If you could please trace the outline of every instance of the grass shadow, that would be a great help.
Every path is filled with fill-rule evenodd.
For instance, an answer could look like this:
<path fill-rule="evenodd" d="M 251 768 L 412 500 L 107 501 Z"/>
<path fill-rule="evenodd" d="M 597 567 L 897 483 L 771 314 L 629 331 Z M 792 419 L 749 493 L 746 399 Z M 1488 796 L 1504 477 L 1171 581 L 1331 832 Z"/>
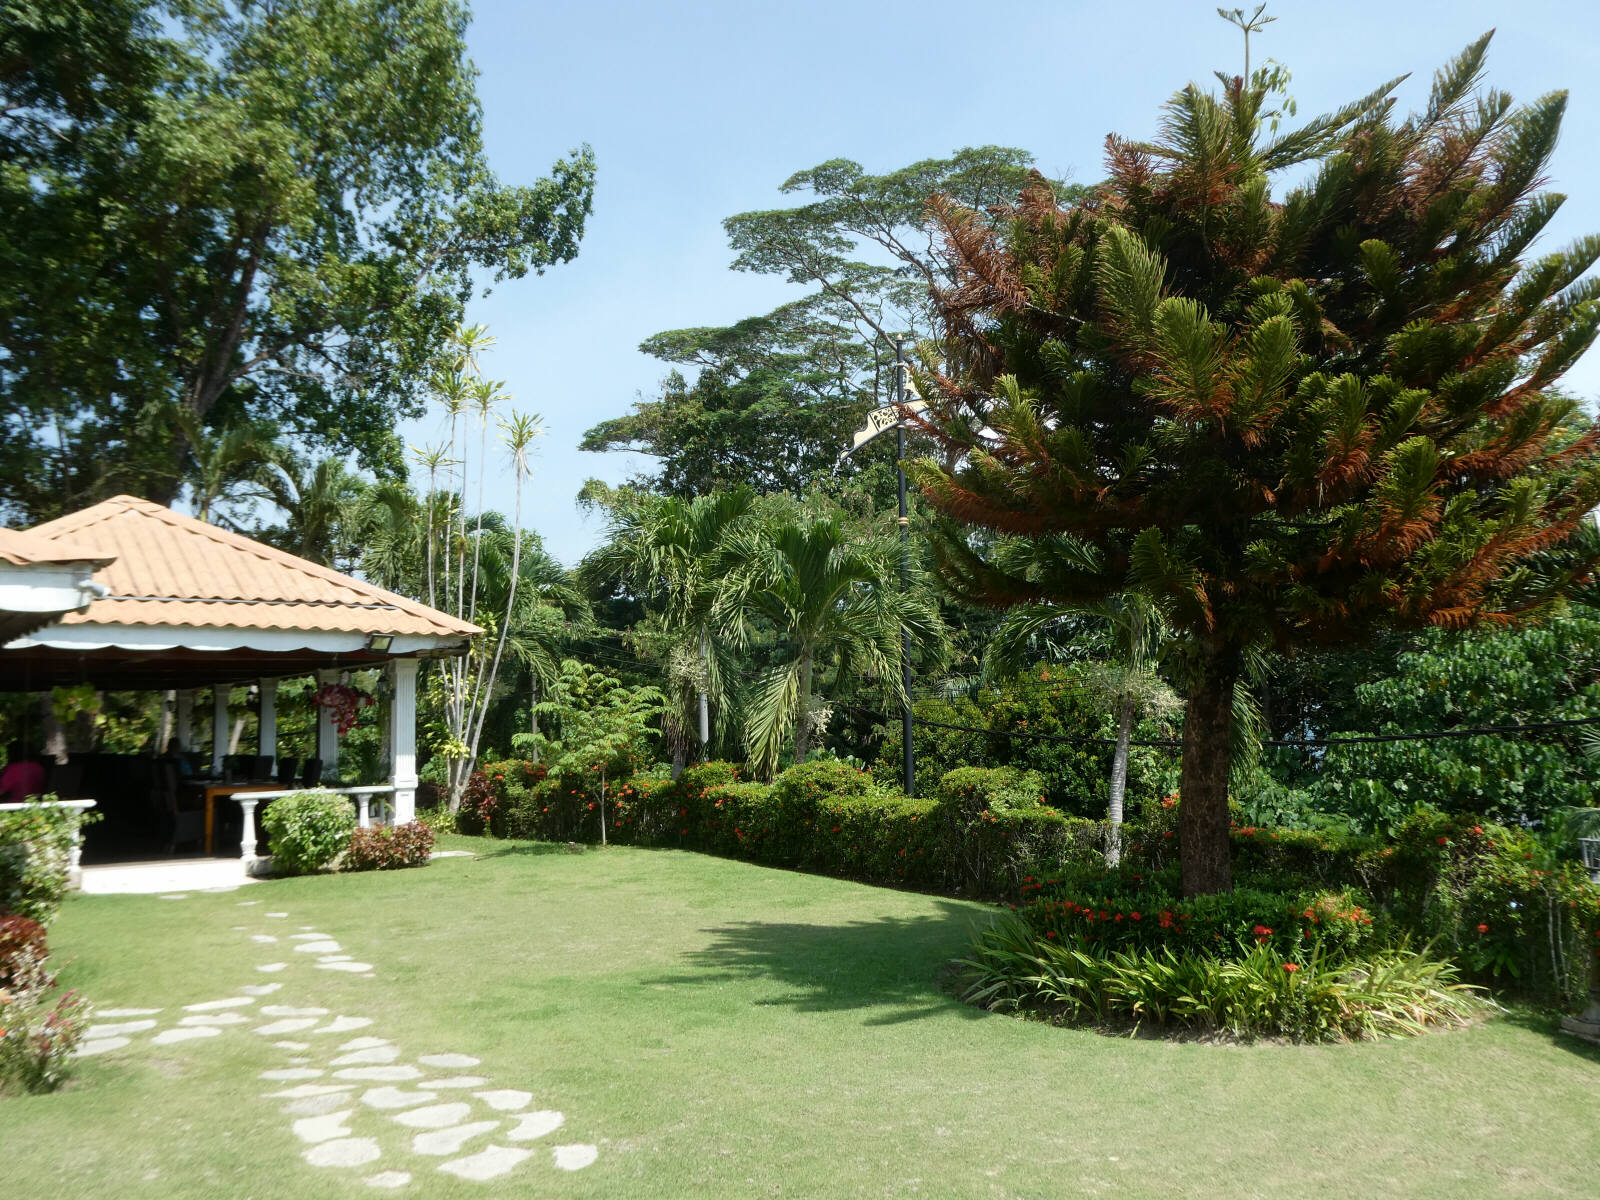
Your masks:
<path fill-rule="evenodd" d="M 1557 1048 L 1565 1050 L 1600 1067 L 1600 1046 L 1566 1032 L 1560 1029 L 1560 1015 L 1518 1005 L 1506 1008 L 1498 1019 L 1506 1023 L 1542 1036 Z"/>
<path fill-rule="evenodd" d="M 476 859 L 495 859 L 511 856 L 531 856 L 576 855 L 586 852 L 586 848 L 571 849 L 567 843 L 533 842 L 520 842 L 516 843 L 500 843 L 493 849 L 473 853 Z"/>
<path fill-rule="evenodd" d="M 761 997 L 756 1003 L 788 1006 L 803 1012 L 873 1010 L 865 1025 L 890 1025 L 954 1012 L 973 1019 L 989 1015 L 960 1003 L 947 989 L 949 960 L 964 953 L 973 926 L 982 920 L 969 906 L 940 901 L 938 913 L 909 918 L 887 917 L 828 925 L 782 922 L 748 921 L 706 929 L 712 943 L 685 956 L 692 970 L 644 981 L 650 986 L 713 986 L 732 982 L 769 981 L 780 986 L 778 995 Z"/>

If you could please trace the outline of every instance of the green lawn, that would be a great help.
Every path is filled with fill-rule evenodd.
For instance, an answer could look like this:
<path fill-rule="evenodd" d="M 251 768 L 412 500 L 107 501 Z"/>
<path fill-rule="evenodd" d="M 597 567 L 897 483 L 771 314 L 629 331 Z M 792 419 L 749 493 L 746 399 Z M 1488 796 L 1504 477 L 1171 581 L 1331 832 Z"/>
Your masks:
<path fill-rule="evenodd" d="M 1538 1022 L 1513 1019 L 1419 1040 L 1347 1047 L 1223 1046 L 1117 1039 L 978 1013 L 940 993 L 935 974 L 964 944 L 983 907 L 677 852 L 618 849 L 577 855 L 543 846 L 451 840 L 484 856 L 438 861 L 422 871 L 276 881 L 221 895 L 72 898 L 52 933 L 66 980 L 105 1006 L 173 1006 L 237 994 L 238 985 L 280 979 L 283 990 L 261 1001 L 378 1018 L 366 1033 L 393 1039 L 408 1057 L 450 1050 L 480 1057 L 491 1087 L 523 1089 L 567 1119 L 530 1160 L 493 1183 L 459 1181 L 407 1152 L 413 1132 L 366 1111 L 356 1132 L 380 1137 L 385 1160 L 362 1168 L 312 1168 L 270 1089 L 256 1077 L 291 1055 L 242 1025 L 205 1040 L 158 1047 L 144 1039 L 81 1063 L 73 1084 L 57 1095 L 0 1101 L 0 1195 L 23 1197 L 295 1197 L 378 1195 L 360 1180 L 386 1167 L 413 1171 L 405 1196 L 1339 1196 L 1595 1196 L 1600 1057 L 1559 1039 Z M 250 933 L 288 934 L 311 925 L 375 968 L 375 979 L 314 969 L 307 955 L 250 942 Z M 596 1143 L 599 1160 L 576 1174 L 553 1169 L 550 1145 Z M 286 960 L 285 972 L 261 975 L 256 964 Z"/>

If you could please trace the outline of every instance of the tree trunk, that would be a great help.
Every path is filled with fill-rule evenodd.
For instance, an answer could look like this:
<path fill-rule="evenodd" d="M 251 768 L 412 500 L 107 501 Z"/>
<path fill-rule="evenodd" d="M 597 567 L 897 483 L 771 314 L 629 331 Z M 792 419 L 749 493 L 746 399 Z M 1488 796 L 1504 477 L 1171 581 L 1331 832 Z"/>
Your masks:
<path fill-rule="evenodd" d="M 1182 890 L 1187 897 L 1231 890 L 1228 790 L 1231 763 L 1233 691 L 1240 669 L 1238 653 L 1230 651 L 1215 652 L 1203 662 L 1189 692 L 1183 734 L 1179 819 Z"/>
<path fill-rule="evenodd" d="M 607 844 L 606 817 L 605 811 L 606 795 L 606 771 L 602 767 L 600 784 L 599 805 L 601 842 L 603 849 Z"/>
<path fill-rule="evenodd" d="M 806 650 L 801 654 L 800 667 L 799 693 L 797 708 L 797 725 L 795 741 L 795 765 L 804 762 L 809 751 L 810 732 L 809 721 L 809 705 L 811 688 L 812 662 L 810 650 Z"/>
<path fill-rule="evenodd" d="M 540 760 L 537 740 L 539 732 L 537 717 L 537 706 L 539 702 L 539 681 L 537 675 L 532 673 L 530 668 L 531 679 L 530 688 L 530 732 L 534 739 L 531 743 L 531 761 L 537 764 Z"/>
<path fill-rule="evenodd" d="M 1128 753 L 1134 714 L 1134 705 L 1132 699 L 1124 697 L 1120 702 L 1119 727 L 1112 765 L 1109 804 L 1109 827 L 1107 833 L 1105 860 L 1108 867 L 1116 867 L 1120 861 L 1121 840 L 1126 786 Z"/>

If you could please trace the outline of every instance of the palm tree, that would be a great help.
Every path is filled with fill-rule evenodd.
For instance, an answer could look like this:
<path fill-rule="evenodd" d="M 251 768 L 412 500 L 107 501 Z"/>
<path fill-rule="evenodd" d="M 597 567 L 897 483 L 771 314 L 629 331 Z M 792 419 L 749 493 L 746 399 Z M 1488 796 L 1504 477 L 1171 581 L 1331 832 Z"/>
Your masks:
<path fill-rule="evenodd" d="M 261 467 L 280 451 L 269 432 L 249 424 L 237 424 L 219 431 L 207 429 L 193 411 L 185 406 L 178 406 L 170 412 L 172 423 L 184 440 L 193 469 L 189 481 L 195 514 L 202 521 L 232 525 L 218 510 L 218 505 L 251 499 Z"/>
<path fill-rule="evenodd" d="M 676 761 L 683 757 L 689 700 L 694 703 L 697 739 L 702 755 L 710 741 L 710 707 L 715 699 L 720 716 L 724 712 L 725 646 L 711 614 L 721 581 L 721 564 L 732 534 L 749 518 L 757 500 L 752 489 L 741 487 L 712 493 L 692 499 L 647 497 L 616 510 L 606 543 L 586 564 L 586 573 L 597 579 L 616 578 L 655 607 L 668 642 L 668 661 L 693 660 L 699 669 L 668 672 L 678 681 L 679 705 L 668 721 L 679 733 L 670 739 Z"/>
<path fill-rule="evenodd" d="M 271 501 L 286 512 L 288 518 L 283 547 L 300 557 L 333 567 L 341 549 L 340 538 L 357 512 L 364 495 L 362 480 L 337 456 L 327 456 L 312 464 L 280 447 L 256 476 Z"/>
<path fill-rule="evenodd" d="M 754 770 L 769 778 L 777 768 L 781 747 L 792 735 L 795 761 L 804 761 L 810 748 L 816 707 L 814 692 L 816 670 L 831 660 L 837 685 L 853 675 L 876 679 L 899 703 L 905 700 L 899 665 L 902 630 L 925 652 L 942 652 L 946 638 L 937 608 L 923 588 L 900 589 L 900 549 L 896 541 L 874 531 L 854 531 L 838 519 L 778 511 L 738 528 L 716 566 L 719 577 L 710 618 L 733 647 L 741 650 L 753 640 L 760 625 L 772 628 L 780 644 L 780 661 L 756 685 L 746 708 L 746 741 Z"/>
<path fill-rule="evenodd" d="M 1105 856 L 1108 867 L 1119 864 L 1131 734 L 1135 720 L 1142 715 L 1167 715 L 1182 708 L 1176 694 L 1155 669 L 1170 634 L 1160 611 L 1144 594 L 1126 591 L 1072 610 L 1049 605 L 1027 605 L 1012 609 L 992 640 L 985 666 L 995 672 L 1011 673 L 1042 652 L 1054 657 L 1102 656 L 1091 667 L 1088 682 L 1110 702 L 1118 722 L 1109 787 L 1108 828 Z M 1077 642 L 1064 647 L 1060 640 L 1063 634 Z"/>

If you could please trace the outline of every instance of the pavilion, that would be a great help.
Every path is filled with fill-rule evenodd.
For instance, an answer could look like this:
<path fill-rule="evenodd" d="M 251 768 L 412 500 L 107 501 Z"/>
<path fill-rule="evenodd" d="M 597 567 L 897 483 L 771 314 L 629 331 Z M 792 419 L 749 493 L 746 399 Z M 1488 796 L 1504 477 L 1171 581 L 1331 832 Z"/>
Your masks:
<path fill-rule="evenodd" d="M 276 688 L 280 679 L 309 676 L 331 684 L 349 670 L 379 668 L 386 672 L 391 699 L 387 720 L 393 819 L 412 820 L 417 786 L 416 711 L 418 666 L 423 658 L 464 654 L 479 627 L 346 575 L 145 500 L 121 495 L 24 532 L 0 532 L 0 691 L 38 692 L 57 686 L 92 684 L 96 689 L 176 691 L 176 735 L 187 749 L 196 689 L 211 689 L 213 773 L 223 775 L 231 687 L 255 683 L 259 696 L 257 757 L 276 761 Z M 324 777 L 337 774 L 338 742 L 332 714 L 324 707 L 318 715 L 317 747 Z"/>

